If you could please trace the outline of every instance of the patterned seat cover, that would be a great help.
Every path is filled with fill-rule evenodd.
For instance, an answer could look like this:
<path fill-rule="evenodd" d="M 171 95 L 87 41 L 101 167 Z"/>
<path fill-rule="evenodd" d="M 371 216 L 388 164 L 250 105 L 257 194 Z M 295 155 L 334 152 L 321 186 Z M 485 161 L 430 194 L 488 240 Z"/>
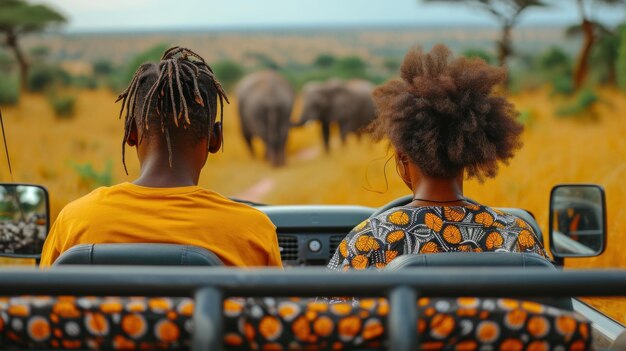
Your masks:
<path fill-rule="evenodd" d="M 153 298 L 139 297 L 121 298 L 24 296 L 0 298 L 0 349 L 14 348 L 27 349 L 102 349 L 113 350 L 188 349 L 191 344 L 193 300 L 186 298 Z M 313 299 L 281 298 L 247 299 L 230 298 L 224 302 L 224 344 L 228 350 L 337 350 L 361 348 L 380 349 L 386 346 L 385 326 L 389 310 L 388 302 L 382 298 L 363 299 L 354 303 L 330 303 Z M 578 315 L 535 303 L 508 299 L 442 298 L 433 299 L 423 298 L 418 301 L 418 335 L 422 350 L 475 350 L 486 348 L 493 350 L 588 350 L 591 343 L 589 323 Z"/>

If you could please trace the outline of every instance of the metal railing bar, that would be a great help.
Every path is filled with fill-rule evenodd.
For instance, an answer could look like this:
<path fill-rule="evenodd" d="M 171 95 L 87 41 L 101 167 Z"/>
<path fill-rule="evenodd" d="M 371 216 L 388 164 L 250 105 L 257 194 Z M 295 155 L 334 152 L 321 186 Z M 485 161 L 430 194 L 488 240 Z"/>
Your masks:
<path fill-rule="evenodd" d="M 221 351 L 223 347 L 222 337 L 223 327 L 222 312 L 223 314 L 223 296 L 220 290 L 210 287 L 201 288 L 195 293 L 194 302 L 192 351 L 203 351 L 210 350 Z"/>
<path fill-rule="evenodd" d="M 417 304 L 417 295 L 414 289 L 406 286 L 402 286 L 392 289 L 388 298 L 390 307 L 389 316 L 387 321 L 387 325 L 389 345 L 388 349 L 391 351 L 412 351 L 417 350 L 418 341 L 417 334 L 417 324 L 418 316 L 416 304 Z"/>
<path fill-rule="evenodd" d="M 278 270 L 256 269 L 198 268 L 194 267 L 177 268 L 161 267 L 157 270 L 152 267 L 99 267 L 89 266 L 58 269 L 46 271 L 13 268 L 0 270 L 0 294 L 7 295 L 24 294 L 118 296 L 142 295 L 147 296 L 192 296 L 197 289 L 209 286 L 220 289 L 225 296 L 245 296 L 249 297 L 272 296 L 382 296 L 397 286 L 406 286 L 420 291 L 420 296 L 456 297 L 460 295 L 482 297 L 506 296 L 517 297 L 534 297 L 547 296 L 556 297 L 579 296 L 623 296 L 626 289 L 626 270 L 551 271 L 540 269 L 527 269 L 523 270 L 496 268 L 480 269 L 436 268 L 409 270 L 394 272 L 329 272 L 325 270 L 305 269 Z"/>

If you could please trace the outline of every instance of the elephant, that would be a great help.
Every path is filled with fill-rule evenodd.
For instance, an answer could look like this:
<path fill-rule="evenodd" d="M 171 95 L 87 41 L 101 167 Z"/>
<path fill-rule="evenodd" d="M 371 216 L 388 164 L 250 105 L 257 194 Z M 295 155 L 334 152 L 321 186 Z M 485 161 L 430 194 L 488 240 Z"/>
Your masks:
<path fill-rule="evenodd" d="M 275 71 L 261 71 L 245 76 L 237 87 L 236 93 L 238 100 L 238 107 L 242 133 L 248 149 L 252 156 L 254 156 L 254 150 L 252 142 L 252 137 L 259 137 L 266 145 L 265 159 L 275 167 L 285 165 L 285 150 L 290 124 L 291 113 L 294 101 L 294 91 L 289 82 Z"/>
<path fill-rule="evenodd" d="M 373 84 L 364 80 L 350 80 L 345 82 L 335 79 L 331 79 L 325 82 L 309 82 L 303 88 L 303 106 L 301 116 L 293 126 L 299 127 L 311 121 L 319 120 L 322 127 L 322 134 L 325 150 L 329 153 L 330 125 L 336 123 L 339 128 L 341 139 L 344 143 L 349 133 L 354 133 L 359 137 L 361 129 L 372 121 L 376 116 L 375 107 L 371 95 L 374 88 Z"/>

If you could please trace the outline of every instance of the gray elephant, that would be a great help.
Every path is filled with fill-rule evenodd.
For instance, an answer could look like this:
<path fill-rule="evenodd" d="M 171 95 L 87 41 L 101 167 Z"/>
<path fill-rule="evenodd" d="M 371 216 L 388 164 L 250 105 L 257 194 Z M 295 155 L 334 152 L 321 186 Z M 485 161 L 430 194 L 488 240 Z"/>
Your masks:
<path fill-rule="evenodd" d="M 237 88 L 238 105 L 242 134 L 250 152 L 254 157 L 254 150 L 251 139 L 256 136 L 263 140 L 266 146 L 265 158 L 274 166 L 281 166 L 285 164 L 285 148 L 290 126 L 290 118 L 294 100 L 294 92 L 288 81 L 276 72 L 272 71 L 262 71 L 245 76 Z"/>
<path fill-rule="evenodd" d="M 374 86 L 370 82 L 363 80 L 351 80 L 344 82 L 336 79 L 332 79 L 325 82 L 315 82 L 307 83 L 303 88 L 303 108 L 300 119 L 294 126 L 301 126 L 311 121 L 320 120 L 325 150 L 329 152 L 330 124 L 337 123 L 340 132 L 341 140 L 345 142 L 347 135 L 352 132 L 360 136 L 360 130 L 375 118 L 375 107 L 371 96 Z"/>

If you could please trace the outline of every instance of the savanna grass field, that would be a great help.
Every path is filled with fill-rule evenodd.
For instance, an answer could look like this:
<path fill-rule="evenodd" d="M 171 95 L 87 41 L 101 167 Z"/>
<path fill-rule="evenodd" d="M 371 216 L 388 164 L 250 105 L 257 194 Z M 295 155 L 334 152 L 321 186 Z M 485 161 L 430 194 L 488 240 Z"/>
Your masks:
<path fill-rule="evenodd" d="M 573 103 L 573 97 L 554 95 L 549 84 L 536 84 L 532 88 L 507 92 L 521 114 L 519 119 L 525 124 L 524 145 L 508 165 L 502 165 L 496 178 L 481 183 L 470 179 L 465 185 L 466 195 L 488 205 L 529 209 L 547 234 L 550 189 L 555 185 L 563 183 L 597 183 L 606 189 L 608 215 L 608 249 L 598 258 L 567 260 L 567 268 L 594 267 L 626 267 L 626 244 L 623 239 L 626 232 L 626 185 L 626 93 L 614 87 L 601 86 L 593 87 L 599 101 L 576 118 L 560 117 L 558 111 L 561 106 Z M 336 135 L 332 138 L 330 154 L 323 152 L 319 125 L 313 123 L 290 131 L 287 149 L 287 166 L 278 169 L 270 167 L 262 158 L 263 144 L 255 140 L 256 157 L 250 156 L 240 135 L 235 94 L 230 92 L 231 103 L 224 110 L 224 150 L 210 157 L 200 179 L 200 185 L 230 196 L 270 204 L 351 204 L 378 207 L 400 196 L 408 194 L 408 190 L 396 175 L 391 149 L 384 143 L 375 144 L 367 138 L 350 137 L 344 146 Z M 73 118 L 58 118 L 50 104 L 47 95 L 42 93 L 24 93 L 15 105 L 2 107 L 13 176 L 9 175 L 3 152 L 0 161 L 0 181 L 42 184 L 49 190 L 52 221 L 67 203 L 89 192 L 97 186 L 133 180 L 140 173 L 133 148 L 126 148 L 129 176 L 125 174 L 121 161 L 121 144 L 123 133 L 123 120 L 118 119 L 119 104 L 115 104 L 116 94 L 108 88 L 80 89 L 62 88 L 63 93 L 76 96 Z M 593 300 L 595 304 L 622 322 L 626 322 L 626 302 L 614 300 Z M 301 109 L 301 100 L 297 98 L 292 118 L 296 120 Z M 28 261 L 1 259 L 3 264 L 33 264 Z"/>

